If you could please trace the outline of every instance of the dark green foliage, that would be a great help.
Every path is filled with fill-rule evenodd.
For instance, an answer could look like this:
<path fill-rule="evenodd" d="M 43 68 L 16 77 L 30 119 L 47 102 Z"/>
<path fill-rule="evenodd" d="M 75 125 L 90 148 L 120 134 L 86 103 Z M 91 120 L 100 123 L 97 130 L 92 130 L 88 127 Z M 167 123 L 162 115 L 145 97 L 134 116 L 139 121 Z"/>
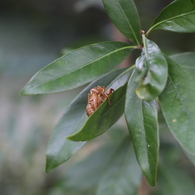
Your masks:
<path fill-rule="evenodd" d="M 156 19 L 153 24 L 153 25 L 149 31 L 152 30 L 157 29 L 161 29 L 171 31 L 184 33 L 195 32 L 195 1 L 193 0 L 176 0 L 165 8 L 162 11 Z"/>
<path fill-rule="evenodd" d="M 159 145 L 159 137 L 157 119 L 157 109 L 155 100 L 148 102 L 142 100 L 138 98 L 135 92 L 134 92 L 138 85 L 135 81 L 138 75 L 136 69 L 130 79 L 127 87 L 126 98 L 125 109 L 125 113 L 127 124 L 131 137 L 135 150 L 138 162 L 141 168 L 145 174 L 151 184 L 151 185 L 155 185 L 156 174 L 157 170 L 158 155 Z"/>
<path fill-rule="evenodd" d="M 112 21 L 121 32 L 130 40 L 134 43 L 134 44 L 139 45 L 141 44 L 140 27 L 139 15 L 138 15 L 136 6 L 135 5 L 133 1 L 134 0 L 121 0 L 123 1 L 115 0 L 103 0 L 103 3 L 106 11 L 108 15 Z"/>
<path fill-rule="evenodd" d="M 195 106 L 194 102 L 195 92 L 193 89 L 195 85 L 195 81 L 194 80 L 185 69 L 185 68 L 171 60 L 168 56 L 167 60 L 169 67 L 169 76 L 166 88 L 162 93 L 159 98 L 159 100 L 162 110 L 164 116 L 167 124 L 169 128 L 177 140 L 185 150 L 192 154 L 195 154 L 195 149 L 194 145 L 195 139 L 195 119 L 194 121 L 195 115 Z"/>
<path fill-rule="evenodd" d="M 159 133 L 158 114 L 159 104 L 164 117 L 170 131 L 191 160 L 195 163 L 195 106 L 194 102 L 195 98 L 194 81 L 194 65 L 195 53 L 186 53 L 169 57 L 165 54 L 163 54 L 157 44 L 147 38 L 150 32 L 156 29 L 167 30 L 177 32 L 195 32 L 195 4 L 194 0 L 179 0 L 175 1 L 166 7 L 158 16 L 149 30 L 140 34 L 140 24 L 138 12 L 133 0 L 103 0 L 106 12 L 116 26 L 127 38 L 133 42 L 133 46 L 127 43 L 117 42 L 104 42 L 86 46 L 68 53 L 47 66 L 38 72 L 27 84 L 21 92 L 22 95 L 39 94 L 60 92 L 72 89 L 92 81 L 73 101 L 57 125 L 55 130 L 50 140 L 47 153 L 46 171 L 49 171 L 67 160 L 85 144 L 85 142 L 102 134 L 108 130 L 121 116 L 124 113 L 137 160 L 144 175 L 152 186 L 156 184 L 159 149 Z M 138 178 L 133 177 L 140 174 L 140 170 L 136 168 L 137 172 L 132 175 L 129 171 L 135 166 L 135 162 L 132 158 L 132 148 L 125 141 L 118 150 L 114 151 L 116 155 L 112 158 L 101 150 L 101 154 L 104 158 L 103 161 L 107 161 L 105 171 L 101 170 L 97 173 L 97 177 L 104 172 L 97 190 L 97 195 L 102 194 L 124 194 L 133 195 L 138 187 Z M 87 95 L 90 89 L 97 86 L 106 86 L 107 89 L 112 88 L 115 90 L 109 97 L 111 104 L 110 106 L 107 100 L 103 102 L 97 110 L 89 117 L 85 114 L 85 109 L 87 101 Z M 117 65 L 127 57 L 133 49 L 141 49 L 141 55 L 136 61 L 135 65 L 123 70 L 121 69 L 113 71 Z M 162 184 L 169 173 L 166 164 L 159 169 L 163 173 Z M 132 191 L 129 191 L 127 182 L 131 186 L 131 181 L 135 184 Z M 99 169 L 95 165 L 92 169 Z M 170 181 L 175 179 L 170 176 Z M 124 163 L 124 171 L 121 165 Z M 83 167 L 87 174 L 87 169 Z M 98 178 L 93 178 L 94 182 Z M 96 155 L 100 155 L 97 151 Z M 124 175 L 124 182 L 122 178 Z"/>
<path fill-rule="evenodd" d="M 36 74 L 29 82 L 24 88 L 21 92 L 21 96 L 22 95 L 43 94 L 50 93 L 62 92 L 68 90 L 81 86 L 111 71 L 121 62 L 125 59 L 132 50 L 132 46 L 126 43 L 118 42 L 103 42 L 83 47 L 79 49 L 71 51 L 66 54 L 45 67 Z"/>
<path fill-rule="evenodd" d="M 143 50 L 141 56 L 136 61 L 136 69 L 138 76 L 136 76 L 140 79 L 140 83 L 139 86 L 135 89 L 136 93 L 140 99 L 142 99 L 146 101 L 151 101 L 155 99 L 163 90 L 165 86 L 167 80 L 168 72 L 168 68 L 166 60 L 162 53 L 156 44 L 143 36 Z"/>

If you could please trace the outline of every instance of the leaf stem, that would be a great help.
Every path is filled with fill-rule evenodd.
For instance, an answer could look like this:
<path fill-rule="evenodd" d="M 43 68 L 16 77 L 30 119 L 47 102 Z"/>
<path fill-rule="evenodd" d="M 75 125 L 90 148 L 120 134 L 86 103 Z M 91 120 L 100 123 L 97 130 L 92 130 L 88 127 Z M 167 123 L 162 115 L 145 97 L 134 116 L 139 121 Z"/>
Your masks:
<path fill-rule="evenodd" d="M 135 68 L 135 65 L 134 65 L 130 67 L 125 71 L 124 70 L 125 73 L 129 71 L 134 68 Z"/>
<path fill-rule="evenodd" d="M 194 10 L 186 13 L 183 13 L 179 15 L 174 16 L 167 19 L 165 19 L 157 23 L 154 22 L 154 25 L 147 31 L 146 35 L 147 37 L 149 33 L 159 25 L 160 25 L 167 22 L 173 22 L 174 20 L 175 19 L 186 16 L 192 14 L 194 14 L 195 13 Z"/>
<path fill-rule="evenodd" d="M 129 45 L 131 46 L 127 46 L 126 48 L 130 48 L 137 49 L 139 47 L 135 46 Z"/>
<path fill-rule="evenodd" d="M 142 34 L 143 48 L 144 51 L 146 55 L 146 58 L 148 58 L 148 53 L 146 47 L 146 35 L 144 34 Z"/>
<path fill-rule="evenodd" d="M 145 36 L 148 37 L 149 34 L 155 26 L 153 26 L 146 32 Z"/>

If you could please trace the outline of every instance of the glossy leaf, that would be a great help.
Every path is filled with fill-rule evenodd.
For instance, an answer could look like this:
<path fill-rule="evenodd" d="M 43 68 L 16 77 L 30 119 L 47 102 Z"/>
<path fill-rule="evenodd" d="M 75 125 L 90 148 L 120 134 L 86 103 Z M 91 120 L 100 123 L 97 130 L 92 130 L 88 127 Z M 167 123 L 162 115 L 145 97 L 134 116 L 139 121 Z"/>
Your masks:
<path fill-rule="evenodd" d="M 34 75 L 21 92 L 21 95 L 25 95 L 40 94 L 61 92 L 75 88 L 83 85 L 111 71 L 121 62 L 125 59 L 132 50 L 131 46 L 129 44 L 120 42 L 101 42 L 103 43 L 92 44 L 70 52 L 64 55 L 50 64 L 45 67 Z"/>
<path fill-rule="evenodd" d="M 141 178 L 141 171 L 137 163 L 137 162 L 132 145 L 129 144 L 129 138 L 125 140 L 124 140 L 120 147 L 118 151 L 116 151 L 115 156 L 111 159 L 110 164 L 106 170 L 105 170 L 104 174 L 98 184 L 97 191 L 96 195 L 100 195 L 104 194 L 109 195 L 133 195 L 137 194 L 137 191 L 140 184 Z"/>
<path fill-rule="evenodd" d="M 134 0 L 103 0 L 103 3 L 106 11 L 108 15 L 112 21 L 119 30 L 122 33 L 130 40 L 134 43 L 134 44 L 139 45 L 141 44 L 140 27 L 139 15 L 138 14 L 137 9 L 133 1 Z"/>
<path fill-rule="evenodd" d="M 128 127 L 132 141 L 134 146 L 137 159 L 140 166 L 144 174 L 148 180 L 151 185 L 154 186 L 156 182 L 157 168 L 158 159 L 159 143 L 159 132 L 157 120 L 157 111 L 156 104 L 155 100 L 148 102 L 139 99 L 135 93 L 135 89 L 136 89 L 138 84 L 135 81 L 139 75 L 135 69 L 128 83 L 127 88 L 125 107 L 125 115 Z"/>
<path fill-rule="evenodd" d="M 107 100 L 103 102 L 101 106 L 91 115 L 87 121 L 79 131 L 67 137 L 67 139 L 69 139 L 75 141 L 84 141 L 92 139 L 102 134 L 108 130 L 122 115 L 124 111 L 124 105 L 125 97 L 126 85 L 124 85 L 113 92 L 109 97 L 110 101 L 112 105 L 111 106 L 109 105 Z"/>
<path fill-rule="evenodd" d="M 195 32 L 195 0 L 176 0 L 163 9 L 161 13 L 159 15 L 154 22 L 152 26 L 148 32 L 155 29 L 161 29 L 171 31 L 184 33 L 189 32 Z"/>
<path fill-rule="evenodd" d="M 189 72 L 193 77 L 194 79 L 195 77 L 195 53 L 193 52 L 186 52 L 188 53 L 183 53 L 177 54 L 170 56 L 172 60 L 179 64 L 185 67 L 185 69 L 189 71 Z"/>
<path fill-rule="evenodd" d="M 47 172 L 54 168 L 58 166 L 67 160 L 86 143 L 84 142 L 74 142 L 67 139 L 65 139 L 65 137 L 75 132 L 84 125 L 88 118 L 85 112 L 87 101 L 87 96 L 90 89 L 94 87 L 99 85 L 102 86 L 107 86 L 113 82 L 114 79 L 115 81 L 115 89 L 123 84 L 124 79 L 123 75 L 126 75 L 125 69 L 119 69 L 104 76 L 95 81 L 85 88 L 72 102 L 65 112 L 63 116 L 58 123 L 50 139 L 50 140 L 47 151 L 46 168 Z M 116 76 L 118 78 L 115 80 Z"/>
<path fill-rule="evenodd" d="M 164 56 L 157 45 L 155 43 L 148 39 L 143 36 L 144 46 L 141 56 L 136 60 L 136 68 L 137 72 L 139 75 L 137 79 L 141 79 L 140 84 L 136 90 L 136 93 L 140 99 L 142 99 L 146 101 L 151 101 L 157 97 L 163 90 L 165 86 L 167 79 L 168 72 L 168 68 L 166 60 Z"/>
<path fill-rule="evenodd" d="M 159 97 L 159 99 L 163 115 L 169 128 L 179 143 L 188 153 L 195 154 L 195 149 L 194 145 L 195 141 L 195 106 L 194 102 L 195 98 L 195 89 L 194 91 L 195 82 L 192 78 L 190 74 L 181 66 L 173 61 L 168 57 L 166 57 L 167 61 L 169 65 L 169 76 L 166 88 L 163 92 Z"/>

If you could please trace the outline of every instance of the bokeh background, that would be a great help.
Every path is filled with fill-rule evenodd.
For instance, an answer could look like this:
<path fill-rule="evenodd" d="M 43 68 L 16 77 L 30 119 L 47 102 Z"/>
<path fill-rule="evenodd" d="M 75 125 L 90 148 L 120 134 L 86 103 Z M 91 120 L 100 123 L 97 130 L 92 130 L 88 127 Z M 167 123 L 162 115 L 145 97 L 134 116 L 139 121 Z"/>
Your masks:
<path fill-rule="evenodd" d="M 102 6 L 101 0 L 0 0 L 0 117 L 0 195 L 41 195 L 82 194 L 82 192 L 70 192 L 63 183 L 66 170 L 73 162 L 83 158 L 95 148 L 99 142 L 95 141 L 89 147 L 88 145 L 66 163 L 48 174 L 45 173 L 45 155 L 49 138 L 57 122 L 67 106 L 80 90 L 78 89 L 63 93 L 57 94 L 20 97 L 19 92 L 26 83 L 38 70 L 62 55 L 66 51 L 91 43 L 109 40 L 117 40 L 126 41 L 126 39 L 117 31 L 108 18 Z M 151 33 L 150 38 L 156 42 L 162 49 L 166 53 L 171 54 L 190 51 L 195 51 L 195 38 L 194 34 L 180 34 L 168 32 L 156 31 Z M 147 30 L 150 26 L 157 15 L 164 6 L 171 2 L 171 0 L 135 0 L 139 13 L 141 17 L 142 29 Z M 123 66 L 133 64 L 135 57 L 140 53 L 134 52 Z"/>

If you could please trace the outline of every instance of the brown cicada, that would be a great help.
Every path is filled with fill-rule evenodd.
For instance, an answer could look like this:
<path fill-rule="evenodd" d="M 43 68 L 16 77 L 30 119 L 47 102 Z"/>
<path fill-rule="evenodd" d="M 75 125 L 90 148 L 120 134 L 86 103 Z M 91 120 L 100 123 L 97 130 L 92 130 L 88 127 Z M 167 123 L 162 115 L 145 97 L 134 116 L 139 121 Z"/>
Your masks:
<path fill-rule="evenodd" d="M 106 89 L 106 88 L 102 86 L 97 86 L 99 87 L 95 87 L 91 89 L 88 95 L 88 102 L 86 108 L 86 114 L 89 116 L 104 102 L 107 98 L 108 100 L 109 105 L 111 105 L 109 98 L 109 95 L 115 90 L 111 88 L 105 93 Z"/>

